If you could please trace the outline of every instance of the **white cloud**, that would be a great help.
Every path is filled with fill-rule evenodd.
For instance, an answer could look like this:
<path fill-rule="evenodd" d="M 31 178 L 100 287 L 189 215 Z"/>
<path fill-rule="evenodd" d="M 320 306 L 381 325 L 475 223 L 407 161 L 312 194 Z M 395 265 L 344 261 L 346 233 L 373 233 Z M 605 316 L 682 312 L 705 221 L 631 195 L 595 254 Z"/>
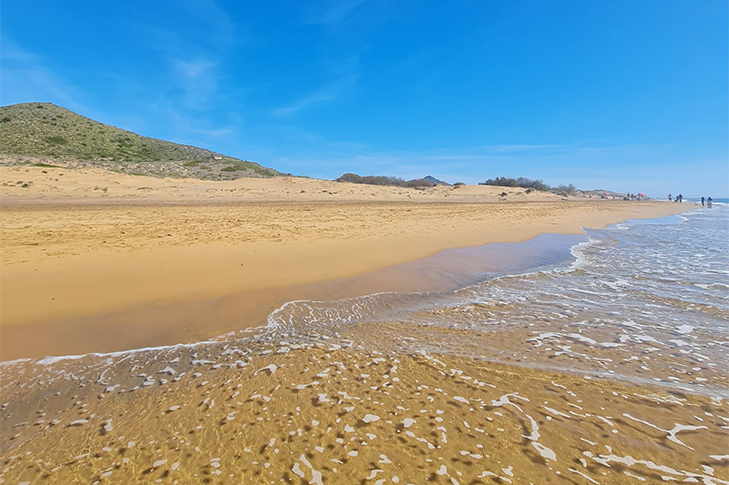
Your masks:
<path fill-rule="evenodd" d="M 157 18 L 154 24 L 135 22 L 130 22 L 130 28 L 137 30 L 140 47 L 157 56 L 161 65 L 167 65 L 168 70 L 163 73 L 168 79 L 155 95 L 158 99 L 171 98 L 183 108 L 195 111 L 210 109 L 224 91 L 219 89 L 225 73 L 226 61 L 235 47 L 240 43 L 242 38 L 248 38 L 246 26 L 239 22 L 234 23 L 225 9 L 213 0 L 181 1 L 179 6 L 186 16 L 195 20 L 195 29 L 184 28 Z"/>
<path fill-rule="evenodd" d="M 326 102 L 334 100 L 338 98 L 353 88 L 356 84 L 359 77 L 358 75 L 352 75 L 324 87 L 302 98 L 287 106 L 278 108 L 273 111 L 273 116 L 282 118 L 289 117 L 304 109 Z"/>

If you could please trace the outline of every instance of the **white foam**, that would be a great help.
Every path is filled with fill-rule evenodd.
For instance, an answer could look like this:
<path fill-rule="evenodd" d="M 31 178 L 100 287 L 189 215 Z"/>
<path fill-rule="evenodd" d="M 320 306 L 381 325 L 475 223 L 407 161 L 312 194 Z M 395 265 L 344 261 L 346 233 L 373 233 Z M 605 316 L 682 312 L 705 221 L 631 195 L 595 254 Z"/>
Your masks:
<path fill-rule="evenodd" d="M 556 416 L 564 417 L 565 418 L 570 419 L 570 416 L 566 414 L 549 407 L 546 406 L 542 406 L 543 408 L 552 414 Z"/>
<path fill-rule="evenodd" d="M 573 473 L 577 474 L 581 476 L 590 482 L 596 484 L 596 485 L 600 485 L 600 483 L 590 477 L 582 472 L 579 471 L 572 468 L 568 468 L 569 471 Z"/>
<path fill-rule="evenodd" d="M 693 451 L 693 448 L 680 441 L 676 436 L 680 431 L 692 431 L 702 429 L 709 429 L 705 426 L 695 426 L 676 424 L 675 422 L 674 428 L 669 430 L 661 428 L 649 422 L 636 418 L 629 414 L 623 412 L 623 416 L 651 427 L 653 428 L 667 433 L 666 438 Z"/>
<path fill-rule="evenodd" d="M 261 372 L 265 370 L 266 370 L 271 374 L 275 373 L 278 367 L 274 364 L 269 365 L 261 368 L 254 372 L 254 376 Z"/>

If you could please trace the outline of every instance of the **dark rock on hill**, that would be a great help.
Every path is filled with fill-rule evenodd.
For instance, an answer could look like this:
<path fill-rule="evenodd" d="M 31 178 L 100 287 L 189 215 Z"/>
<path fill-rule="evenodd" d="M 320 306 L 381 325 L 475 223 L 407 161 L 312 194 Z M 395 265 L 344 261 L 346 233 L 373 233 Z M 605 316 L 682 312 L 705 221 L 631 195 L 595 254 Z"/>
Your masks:
<path fill-rule="evenodd" d="M 444 185 L 448 186 L 452 185 L 444 181 L 438 179 L 430 175 L 427 176 L 423 179 L 426 180 L 430 182 L 434 185 Z"/>

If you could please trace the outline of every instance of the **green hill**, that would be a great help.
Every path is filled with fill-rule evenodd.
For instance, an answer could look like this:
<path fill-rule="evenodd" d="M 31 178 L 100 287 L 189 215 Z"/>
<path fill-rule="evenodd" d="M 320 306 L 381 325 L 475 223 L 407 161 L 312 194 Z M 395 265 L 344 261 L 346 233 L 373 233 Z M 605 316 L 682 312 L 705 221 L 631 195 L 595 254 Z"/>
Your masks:
<path fill-rule="evenodd" d="M 142 136 L 116 127 L 97 122 L 66 109 L 49 103 L 24 103 L 0 107 L 0 156 L 18 158 L 33 157 L 98 165 L 128 173 L 171 176 L 188 176 L 210 179 L 229 179 L 247 176 L 266 177 L 282 175 L 275 170 L 267 168 L 255 163 L 218 154 L 205 149 Z"/>

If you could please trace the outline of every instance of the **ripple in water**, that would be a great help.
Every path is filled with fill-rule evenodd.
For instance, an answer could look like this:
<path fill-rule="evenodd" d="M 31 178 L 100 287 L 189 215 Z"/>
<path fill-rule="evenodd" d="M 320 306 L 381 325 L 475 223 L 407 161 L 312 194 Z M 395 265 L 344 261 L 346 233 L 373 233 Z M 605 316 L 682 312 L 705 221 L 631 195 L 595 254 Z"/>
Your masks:
<path fill-rule="evenodd" d="M 519 274 L 504 275 L 452 292 L 403 294 L 389 293 L 332 302 L 291 302 L 270 316 L 269 323 L 275 331 L 298 335 L 312 333 L 359 343 L 365 347 L 413 352 L 446 353 L 520 365 L 624 379 L 632 382 L 657 384 L 684 391 L 727 397 L 726 381 L 729 320 L 728 286 L 729 280 L 729 205 L 715 205 L 713 209 L 698 209 L 683 215 L 648 221 L 632 221 L 600 230 L 586 230 L 590 240 L 572 247 L 573 260 Z"/>

